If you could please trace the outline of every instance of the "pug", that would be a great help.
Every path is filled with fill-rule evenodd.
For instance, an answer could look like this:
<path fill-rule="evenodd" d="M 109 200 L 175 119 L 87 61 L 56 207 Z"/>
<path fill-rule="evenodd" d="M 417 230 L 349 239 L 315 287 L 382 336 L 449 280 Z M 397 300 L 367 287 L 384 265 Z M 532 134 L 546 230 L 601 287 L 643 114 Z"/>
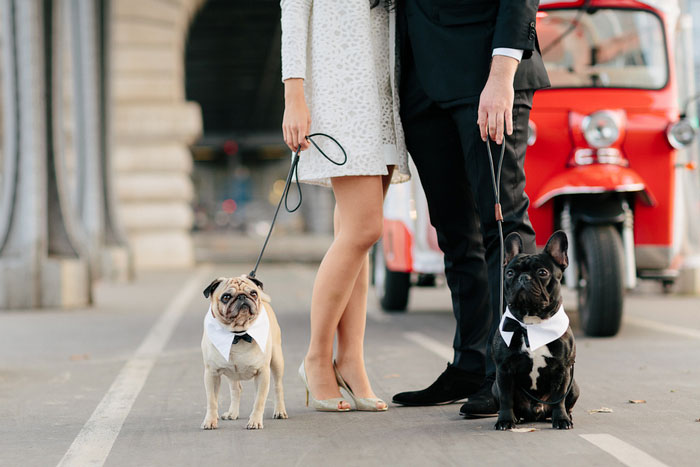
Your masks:
<path fill-rule="evenodd" d="M 494 429 L 503 430 L 514 428 L 518 421 L 543 421 L 550 417 L 554 429 L 571 429 L 573 425 L 571 411 L 579 396 L 579 388 L 572 376 L 576 351 L 574 337 L 562 305 L 561 282 L 563 272 L 568 265 L 568 241 L 564 232 L 558 230 L 549 239 L 542 254 L 522 254 L 522 238 L 516 233 L 512 233 L 505 239 L 505 272 L 504 295 L 507 307 L 492 343 L 492 351 L 496 364 L 496 381 L 493 387 L 493 395 L 499 403 L 498 419 Z"/>
<path fill-rule="evenodd" d="M 207 409 L 201 428 L 206 430 L 218 428 L 218 397 L 222 374 L 227 377 L 230 387 L 231 406 L 220 418 L 224 420 L 236 420 L 239 415 L 239 406 L 242 387 L 240 381 L 254 379 L 256 387 L 256 397 L 247 425 L 247 429 L 262 429 L 265 404 L 269 391 L 271 374 L 275 381 L 275 402 L 273 419 L 288 419 L 284 402 L 282 381 L 284 365 L 281 343 L 281 332 L 271 305 L 269 296 L 263 292 L 262 283 L 256 279 L 244 275 L 239 277 L 229 278 L 221 277 L 213 281 L 204 290 L 204 296 L 210 299 L 210 307 L 205 318 L 201 346 L 204 364 L 204 381 L 207 399 Z"/>

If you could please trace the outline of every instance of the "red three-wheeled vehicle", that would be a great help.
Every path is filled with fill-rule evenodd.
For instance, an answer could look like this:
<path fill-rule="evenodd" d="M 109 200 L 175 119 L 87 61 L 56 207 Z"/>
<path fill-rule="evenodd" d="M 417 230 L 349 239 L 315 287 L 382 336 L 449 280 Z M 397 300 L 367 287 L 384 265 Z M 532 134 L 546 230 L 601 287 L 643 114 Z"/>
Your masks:
<path fill-rule="evenodd" d="M 620 328 L 625 290 L 634 288 L 638 277 L 659 279 L 667 286 L 674 282 L 679 264 L 674 202 L 676 171 L 693 167 L 679 162 L 676 152 L 691 143 L 696 133 L 679 104 L 673 40 L 678 18 L 677 2 L 664 0 L 542 0 L 537 25 L 540 46 L 552 87 L 536 93 L 530 120 L 528 151 L 526 159 L 527 193 L 531 201 L 529 214 L 541 248 L 554 230 L 561 229 L 568 234 L 570 266 L 565 275 L 566 285 L 577 290 L 581 324 L 586 335 L 613 336 Z M 434 275 L 438 263 L 425 260 L 435 253 L 434 231 L 420 217 L 427 212 L 423 196 L 410 196 L 413 189 L 399 186 L 391 188 L 385 207 L 385 236 L 375 264 L 375 283 L 384 309 L 405 309 L 409 285 L 418 278 L 419 285 L 434 282 L 424 278 Z"/>

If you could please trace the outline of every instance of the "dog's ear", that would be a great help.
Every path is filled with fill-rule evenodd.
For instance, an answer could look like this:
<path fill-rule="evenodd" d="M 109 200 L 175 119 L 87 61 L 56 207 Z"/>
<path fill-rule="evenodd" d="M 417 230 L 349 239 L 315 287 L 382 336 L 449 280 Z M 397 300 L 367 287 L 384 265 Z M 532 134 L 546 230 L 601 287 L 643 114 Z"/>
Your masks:
<path fill-rule="evenodd" d="M 223 278 L 218 278 L 214 280 L 204 289 L 203 293 L 205 297 L 205 298 L 209 298 L 223 280 Z"/>
<path fill-rule="evenodd" d="M 262 290 L 263 288 L 263 283 L 255 277 L 253 277 L 246 275 L 247 276 L 243 276 L 252 282 L 258 287 Z"/>
<path fill-rule="evenodd" d="M 504 258 L 504 262 L 503 266 L 507 265 L 513 258 L 522 252 L 523 248 L 523 244 L 522 239 L 517 232 L 511 232 L 506 238 L 504 242 L 504 247 L 505 251 Z"/>
<path fill-rule="evenodd" d="M 565 269 L 569 264 L 567 252 L 568 246 L 568 240 L 566 234 L 561 230 L 553 233 L 546 245 L 544 250 L 554 261 L 561 269 Z"/>

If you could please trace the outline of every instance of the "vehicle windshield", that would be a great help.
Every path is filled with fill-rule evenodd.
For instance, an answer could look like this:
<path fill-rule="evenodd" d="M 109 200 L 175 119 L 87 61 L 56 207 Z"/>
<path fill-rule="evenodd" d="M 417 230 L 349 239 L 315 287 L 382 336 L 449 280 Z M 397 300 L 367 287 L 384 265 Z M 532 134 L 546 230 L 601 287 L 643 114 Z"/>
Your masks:
<path fill-rule="evenodd" d="M 660 18 L 650 12 L 639 10 L 597 8 L 586 11 L 575 9 L 547 10 L 539 13 L 538 32 L 543 59 L 553 88 L 609 87 L 620 88 L 658 89 L 665 87 L 668 77 L 668 70 L 663 28 Z"/>

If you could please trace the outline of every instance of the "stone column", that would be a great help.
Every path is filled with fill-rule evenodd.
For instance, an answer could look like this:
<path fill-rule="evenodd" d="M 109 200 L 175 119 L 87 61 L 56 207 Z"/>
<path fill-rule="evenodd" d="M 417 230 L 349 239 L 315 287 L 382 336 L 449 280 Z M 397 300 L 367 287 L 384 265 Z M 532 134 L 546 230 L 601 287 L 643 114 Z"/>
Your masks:
<path fill-rule="evenodd" d="M 191 205 L 193 186 L 190 178 L 192 158 L 188 148 L 202 131 L 201 112 L 198 104 L 184 101 L 184 45 L 191 17 L 203 0 L 183 0 L 166 2 L 154 0 L 120 0 L 112 3 L 113 53 L 113 67 L 112 71 L 114 120 L 114 165 L 119 212 L 127 233 L 137 269 L 188 267 L 194 264 L 194 250 L 190 232 L 193 220 Z"/>
<path fill-rule="evenodd" d="M 125 280 L 131 276 L 131 261 L 125 237 L 116 218 L 112 192 L 111 150 L 109 122 L 110 91 L 109 86 L 109 0 L 86 1 L 82 0 L 70 0 L 66 4 L 69 24 L 72 71 L 72 105 L 74 120 L 72 139 L 77 161 L 76 168 L 76 195 L 73 204 L 82 226 L 93 278 L 101 277 Z"/>
<path fill-rule="evenodd" d="M 0 4 L 3 84 L 2 100 L 4 145 L 3 198 L 0 215 L 0 308 L 22 308 L 84 306 L 91 301 L 89 268 L 85 253 L 79 241 L 78 229 L 67 199 L 64 170 L 57 138 L 57 95 L 54 79 L 56 75 L 55 42 L 56 9 L 54 0 L 3 0 Z"/>

